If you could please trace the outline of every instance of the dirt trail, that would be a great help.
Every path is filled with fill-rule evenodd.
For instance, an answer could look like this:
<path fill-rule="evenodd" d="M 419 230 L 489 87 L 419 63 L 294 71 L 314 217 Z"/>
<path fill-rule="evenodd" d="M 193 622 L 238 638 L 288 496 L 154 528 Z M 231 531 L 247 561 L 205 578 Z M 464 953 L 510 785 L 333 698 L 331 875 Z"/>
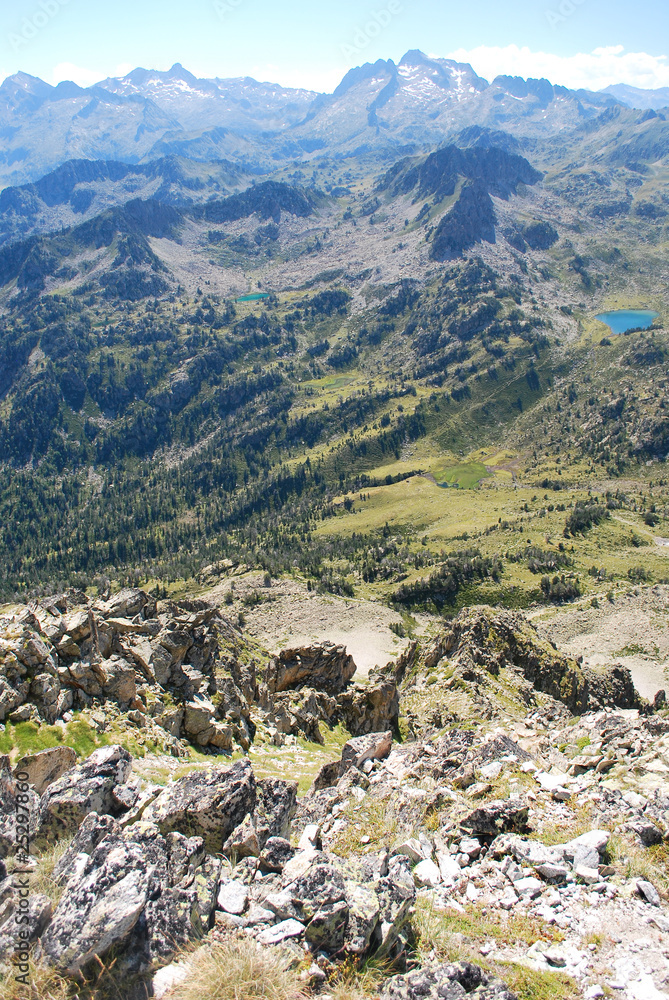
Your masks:
<path fill-rule="evenodd" d="M 652 699 L 658 690 L 665 688 L 669 693 L 669 587 L 657 585 L 652 587 L 638 588 L 623 596 L 616 596 L 614 603 L 605 602 L 600 608 L 582 607 L 556 610 L 551 613 L 532 616 L 540 630 L 564 652 L 574 656 L 582 655 L 587 665 L 597 667 L 620 663 L 630 669 L 636 688 L 643 697 Z"/>

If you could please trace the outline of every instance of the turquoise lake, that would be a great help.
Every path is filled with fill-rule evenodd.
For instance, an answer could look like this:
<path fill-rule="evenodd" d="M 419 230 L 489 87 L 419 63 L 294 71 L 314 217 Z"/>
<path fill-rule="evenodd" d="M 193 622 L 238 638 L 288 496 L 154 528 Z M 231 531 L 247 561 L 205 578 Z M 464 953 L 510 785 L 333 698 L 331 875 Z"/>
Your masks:
<path fill-rule="evenodd" d="M 256 301 L 264 299 L 268 297 L 269 293 L 254 293 L 242 296 L 236 299 L 236 301 L 241 303 L 246 302 Z"/>
<path fill-rule="evenodd" d="M 616 311 L 607 312 L 596 315 L 596 319 L 606 324 L 614 334 L 623 334 L 628 330 L 641 328 L 646 329 L 651 328 L 654 319 L 660 314 L 653 311 L 647 310 L 614 310 Z"/>

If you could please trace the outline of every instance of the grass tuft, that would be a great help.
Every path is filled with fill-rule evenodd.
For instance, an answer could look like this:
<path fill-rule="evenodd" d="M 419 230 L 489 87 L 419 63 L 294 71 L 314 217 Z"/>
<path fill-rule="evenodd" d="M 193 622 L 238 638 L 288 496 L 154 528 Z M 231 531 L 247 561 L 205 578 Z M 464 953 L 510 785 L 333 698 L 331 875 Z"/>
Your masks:
<path fill-rule="evenodd" d="M 237 940 L 198 949 L 188 958 L 189 970 L 188 977 L 171 992 L 170 1000 L 306 1000 L 306 992 L 297 971 L 287 968 L 284 956 L 277 949 L 263 948 L 252 941 Z"/>

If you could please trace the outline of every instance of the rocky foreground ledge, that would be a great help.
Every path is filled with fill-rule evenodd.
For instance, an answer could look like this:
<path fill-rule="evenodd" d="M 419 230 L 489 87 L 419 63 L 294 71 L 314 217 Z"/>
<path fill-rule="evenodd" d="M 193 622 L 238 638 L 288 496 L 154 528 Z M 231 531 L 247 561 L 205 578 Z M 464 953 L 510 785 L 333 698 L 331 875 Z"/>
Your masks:
<path fill-rule="evenodd" d="M 244 958 L 251 982 L 270 967 L 269 982 L 288 976 L 293 986 L 275 1000 L 369 998 L 568 1000 L 613 995 L 629 1000 L 658 1000 L 669 995 L 669 717 L 662 692 L 652 705 L 640 699 L 623 667 L 596 674 L 548 644 L 522 615 L 480 607 L 465 610 L 432 639 L 412 643 L 404 655 L 362 685 L 353 683 L 355 665 L 345 649 L 325 643 L 268 657 L 218 611 L 202 601 L 156 603 L 140 590 L 126 590 L 102 603 L 72 592 L 20 610 L 0 622 L 0 725 L 67 732 L 73 719 L 98 719 L 110 744 L 86 755 L 65 745 L 0 760 L 0 995 L 35 1000 L 137 1000 L 152 996 L 183 1000 L 239 995 L 233 980 L 218 994 L 209 988 Z M 335 723 L 353 733 L 335 759 L 326 760 L 306 792 L 286 777 L 267 776 L 247 751 L 260 743 L 290 772 L 290 751 L 298 735 L 319 743 Z M 158 784 L 113 734 L 125 730 L 139 743 L 146 738 L 171 764 Z M 27 963 L 28 993 L 18 992 L 16 976 Z M 100 975 L 113 978 L 114 990 L 96 990 Z"/>
<path fill-rule="evenodd" d="M 568 973 L 575 987 L 561 995 L 597 997 L 614 988 L 618 997 L 659 998 L 669 975 L 669 919 L 666 908 L 669 801 L 665 776 L 643 795 L 609 788 L 599 752 L 578 755 L 567 771 L 550 764 L 551 742 L 534 754 L 522 746 L 545 739 L 527 727 L 521 740 L 497 731 L 480 740 L 469 728 L 412 743 L 395 744 L 390 731 L 349 740 L 339 760 L 322 768 L 310 792 L 298 799 L 296 784 L 280 779 L 257 779 L 247 759 L 197 770 L 160 788 L 133 780 L 131 755 L 120 746 L 104 747 L 73 767 L 66 748 L 43 751 L 12 769 L 7 757 L 0 762 L 1 811 L 0 957 L 8 965 L 16 951 L 19 926 L 38 963 L 75 980 L 112 953 L 117 976 L 137 983 L 123 996 L 177 996 L 198 953 L 230 939 L 256 943 L 258 949 L 280 949 L 283 962 L 299 970 L 306 988 L 325 993 L 336 968 L 371 957 L 385 962 L 389 975 L 379 987 L 387 1000 L 471 996 L 509 1000 L 521 996 L 498 975 L 505 967 Z M 631 712 L 582 717 L 576 725 L 615 749 L 634 743 L 653 749 L 656 767 L 669 747 L 669 720 Z M 27 909 L 21 901 L 15 868 L 39 869 L 39 858 L 58 844 L 50 894 L 32 892 Z M 26 798 L 34 858 L 17 857 L 15 819 L 21 798 Z M 40 795 L 20 784 L 26 773 L 46 786 Z M 510 935 L 500 932 L 511 921 Z"/>

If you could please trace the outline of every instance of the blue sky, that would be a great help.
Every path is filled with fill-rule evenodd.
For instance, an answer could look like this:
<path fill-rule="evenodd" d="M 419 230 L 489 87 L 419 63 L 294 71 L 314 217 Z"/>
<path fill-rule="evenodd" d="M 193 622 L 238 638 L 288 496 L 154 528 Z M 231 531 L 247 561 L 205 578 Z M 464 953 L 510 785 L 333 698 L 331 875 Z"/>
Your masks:
<path fill-rule="evenodd" d="M 466 3 L 449 0 L 322 0 L 318 5 L 301 0 L 113 0 L 5 0 L 0 7 L 0 77 L 22 69 L 49 82 L 72 78 L 84 85 L 138 66 L 165 70 L 178 61 L 198 76 L 249 76 L 295 86 L 331 91 L 349 67 L 380 58 L 398 59 L 411 47 L 435 55 L 460 57 L 488 79 L 501 72 L 548 77 L 552 82 L 598 89 L 616 81 L 644 87 L 669 86 L 669 3 L 659 0 L 515 0 L 470 0 Z"/>

